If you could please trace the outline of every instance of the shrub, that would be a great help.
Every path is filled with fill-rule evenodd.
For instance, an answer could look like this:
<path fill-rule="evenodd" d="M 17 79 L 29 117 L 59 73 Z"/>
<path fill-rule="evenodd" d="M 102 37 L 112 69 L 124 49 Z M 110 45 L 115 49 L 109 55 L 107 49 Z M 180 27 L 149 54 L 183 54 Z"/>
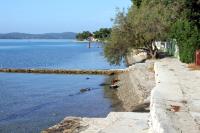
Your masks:
<path fill-rule="evenodd" d="M 179 20 L 172 26 L 171 31 L 171 37 L 175 39 L 176 39 L 179 48 L 179 52 L 180 60 L 185 63 L 190 63 L 194 62 L 195 58 L 195 53 L 196 49 L 200 48 L 200 41 L 199 37 L 200 37 L 197 27 L 192 24 L 192 23 L 187 20 Z"/>

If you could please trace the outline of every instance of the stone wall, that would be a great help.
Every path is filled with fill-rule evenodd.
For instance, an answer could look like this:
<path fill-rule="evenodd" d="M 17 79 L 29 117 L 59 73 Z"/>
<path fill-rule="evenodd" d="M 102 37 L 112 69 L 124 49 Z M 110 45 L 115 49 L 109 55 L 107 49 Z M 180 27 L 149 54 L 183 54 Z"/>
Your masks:
<path fill-rule="evenodd" d="M 118 84 L 119 88 L 117 90 L 117 94 L 120 100 L 122 101 L 124 109 L 127 111 L 133 111 L 136 106 L 138 105 L 148 101 L 150 94 L 150 93 L 152 89 L 155 85 L 154 70 L 154 61 L 148 61 L 145 63 L 139 63 L 129 67 L 126 72 L 123 73 L 118 75 L 118 79 L 121 81 Z"/>

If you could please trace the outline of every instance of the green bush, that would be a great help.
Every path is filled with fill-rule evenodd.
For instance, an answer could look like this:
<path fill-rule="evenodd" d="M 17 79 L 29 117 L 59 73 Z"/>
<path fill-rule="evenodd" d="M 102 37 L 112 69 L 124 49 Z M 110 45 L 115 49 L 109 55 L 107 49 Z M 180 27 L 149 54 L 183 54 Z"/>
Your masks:
<path fill-rule="evenodd" d="M 195 58 L 195 53 L 196 49 L 200 48 L 200 41 L 199 37 L 200 37 L 197 27 L 192 24 L 192 23 L 187 20 L 179 20 L 172 26 L 171 33 L 171 37 L 175 39 L 176 39 L 179 48 L 179 52 L 180 60 L 185 63 L 190 63 L 194 62 Z"/>

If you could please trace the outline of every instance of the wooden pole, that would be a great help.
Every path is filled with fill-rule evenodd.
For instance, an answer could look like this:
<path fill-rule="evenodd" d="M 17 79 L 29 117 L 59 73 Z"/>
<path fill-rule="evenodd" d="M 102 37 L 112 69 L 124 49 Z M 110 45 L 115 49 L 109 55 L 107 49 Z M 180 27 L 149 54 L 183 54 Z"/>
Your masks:
<path fill-rule="evenodd" d="M 91 48 L 91 41 L 89 41 L 89 48 Z"/>

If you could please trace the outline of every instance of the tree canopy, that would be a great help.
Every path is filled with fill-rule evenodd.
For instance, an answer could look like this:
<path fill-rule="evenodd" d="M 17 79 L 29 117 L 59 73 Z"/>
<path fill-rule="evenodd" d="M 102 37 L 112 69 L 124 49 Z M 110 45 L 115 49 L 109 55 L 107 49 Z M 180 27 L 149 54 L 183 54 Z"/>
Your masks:
<path fill-rule="evenodd" d="M 195 29 L 194 26 L 199 27 L 199 11 L 198 9 L 199 5 L 198 0 L 191 1 L 187 0 L 132 0 L 133 4 L 128 10 L 128 12 L 121 11 L 117 12 L 117 13 L 112 30 L 110 40 L 105 47 L 105 55 L 109 61 L 113 64 L 118 64 L 124 58 L 125 58 L 128 53 L 130 53 L 131 49 L 139 49 L 147 52 L 150 57 L 154 58 L 157 56 L 158 50 L 154 42 L 157 41 L 166 41 L 171 39 L 175 39 L 180 40 L 178 36 L 172 35 L 172 32 L 178 35 L 177 31 L 172 31 L 173 28 L 178 29 L 173 25 L 177 25 L 176 22 L 185 19 L 190 23 L 191 29 Z M 195 37 L 191 37 L 196 40 L 199 34 L 199 29 L 197 28 L 193 34 L 195 34 Z M 197 42 L 199 41 L 192 41 L 192 46 L 196 48 Z M 190 32 L 190 30 L 186 30 L 185 32 Z M 192 52 L 194 55 L 194 49 Z M 189 35 L 188 33 L 184 35 Z M 180 41 L 176 43 L 181 43 Z"/>
<path fill-rule="evenodd" d="M 102 39 L 109 38 L 111 33 L 111 28 L 101 28 L 97 31 L 93 32 L 95 38 L 100 39 Z"/>
<path fill-rule="evenodd" d="M 83 41 L 81 40 L 86 40 L 93 35 L 92 34 L 92 33 L 88 31 L 83 31 L 82 33 L 78 33 L 76 37 L 76 39 L 80 40 Z"/>
<path fill-rule="evenodd" d="M 111 30 L 113 29 L 109 28 L 100 28 L 100 29 L 92 33 L 93 32 L 87 31 L 83 31 L 82 33 L 78 33 L 76 37 L 78 40 L 86 40 L 90 37 L 93 37 L 100 40 L 104 40 L 109 38 L 111 33 Z"/>

